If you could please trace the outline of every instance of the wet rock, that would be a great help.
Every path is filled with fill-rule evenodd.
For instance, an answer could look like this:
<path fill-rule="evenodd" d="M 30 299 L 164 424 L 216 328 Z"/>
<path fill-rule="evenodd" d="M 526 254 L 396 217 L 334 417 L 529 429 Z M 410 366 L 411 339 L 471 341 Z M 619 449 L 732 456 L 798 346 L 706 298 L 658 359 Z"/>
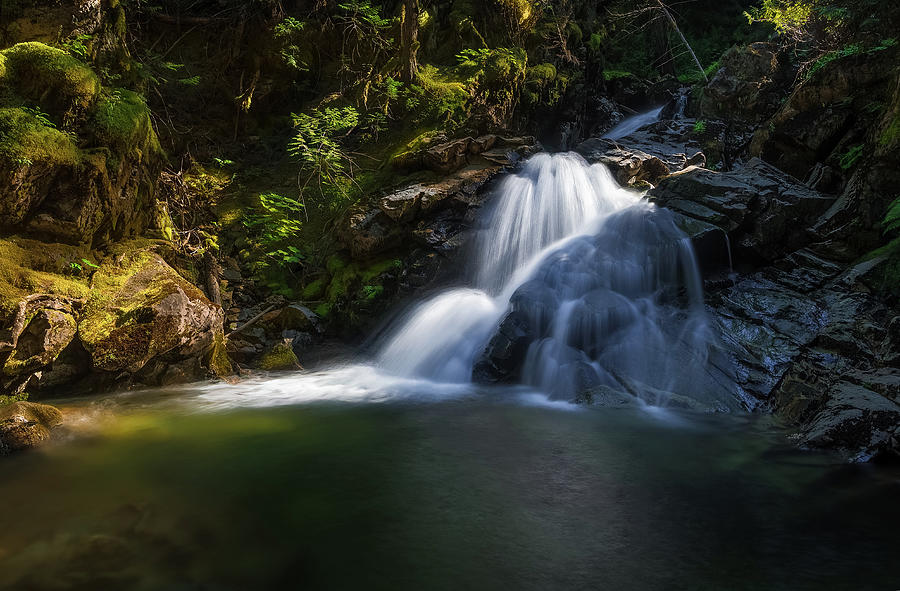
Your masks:
<path fill-rule="evenodd" d="M 844 453 L 853 461 L 867 461 L 879 455 L 900 456 L 900 405 L 860 385 L 842 381 L 830 389 L 824 407 L 799 434 L 800 444 L 811 447 L 838 450 Z"/>
<path fill-rule="evenodd" d="M 618 183 L 622 185 L 631 185 L 641 182 L 649 183 L 654 185 L 671 172 L 666 164 L 657 157 L 638 150 L 634 150 L 623 148 L 615 141 L 601 138 L 592 138 L 578 145 L 575 150 L 591 162 L 600 162 L 607 166 L 612 172 Z"/>
<path fill-rule="evenodd" d="M 736 264 L 745 260 L 754 264 L 763 261 L 772 262 L 802 247 L 813 239 L 812 233 L 803 230 L 834 203 L 834 197 L 813 191 L 788 175 L 758 159 L 753 159 L 740 169 L 723 173 L 692 167 L 665 179 L 647 195 L 654 202 L 703 223 L 691 237 L 708 231 L 708 225 L 718 227 L 729 235 Z"/>
<path fill-rule="evenodd" d="M 54 407 L 47 405 L 24 402 L 17 402 L 0 408 L 0 455 L 30 449 L 38 446 L 50 439 L 50 431 L 62 423 L 62 413 Z"/>
<path fill-rule="evenodd" d="M 512 312 L 504 318 L 495 334 L 488 344 L 482 357 L 476 365 L 473 372 L 473 377 L 476 381 L 489 382 L 509 381 L 518 376 L 518 372 L 530 344 L 536 337 L 527 317 L 523 313 Z"/>

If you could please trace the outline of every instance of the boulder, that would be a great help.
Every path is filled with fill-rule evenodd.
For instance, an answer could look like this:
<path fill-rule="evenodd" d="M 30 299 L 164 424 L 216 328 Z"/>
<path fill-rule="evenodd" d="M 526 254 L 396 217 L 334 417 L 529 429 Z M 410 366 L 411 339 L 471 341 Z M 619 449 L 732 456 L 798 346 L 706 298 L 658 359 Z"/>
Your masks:
<path fill-rule="evenodd" d="M 258 364 L 261 369 L 269 371 L 290 370 L 302 369 L 298 359 L 293 349 L 292 339 L 285 339 L 281 342 L 276 344 L 268 351 L 263 355 Z"/>
<path fill-rule="evenodd" d="M 786 79 L 776 45 L 771 43 L 759 42 L 744 46 L 736 46 L 727 51 L 720 61 L 720 67 L 703 90 L 701 100 L 701 110 L 704 116 L 727 120 L 739 120 L 751 123 L 758 123 L 771 117 L 778 108 L 781 96 L 785 93 Z"/>
<path fill-rule="evenodd" d="M 203 377 L 206 371 L 217 374 L 230 373 L 230 365 L 224 352 L 223 309 L 209 301 L 201 291 L 184 279 L 155 252 L 146 249 L 129 252 L 103 264 L 91 280 L 92 291 L 78 329 L 79 339 L 89 354 L 93 370 L 118 374 L 122 372 L 153 383 L 169 381 L 159 373 L 169 366 L 174 367 L 177 381 Z"/>
<path fill-rule="evenodd" d="M 576 151 L 583 156 L 590 162 L 600 162 L 609 168 L 620 185 L 631 185 L 641 182 L 649 183 L 654 185 L 671 172 L 666 164 L 659 158 L 636 149 L 627 149 L 612 140 L 601 138 L 593 138 L 583 142 L 576 147 Z"/>
<path fill-rule="evenodd" d="M 47 405 L 24 402 L 16 402 L 6 406 L 0 406 L 0 456 L 13 452 L 26 450 L 38 446 L 50 439 L 50 431 L 62 423 L 62 413 L 54 407 Z"/>

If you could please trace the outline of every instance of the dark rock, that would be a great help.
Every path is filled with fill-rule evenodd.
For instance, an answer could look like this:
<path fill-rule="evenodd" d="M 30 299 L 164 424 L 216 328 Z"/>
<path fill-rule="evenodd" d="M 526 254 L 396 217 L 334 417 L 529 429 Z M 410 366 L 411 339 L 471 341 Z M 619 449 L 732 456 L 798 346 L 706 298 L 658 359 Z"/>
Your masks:
<path fill-rule="evenodd" d="M 701 101 L 701 109 L 704 116 L 729 120 L 737 119 L 757 123 L 768 119 L 778 108 L 781 96 L 785 94 L 785 76 L 780 63 L 777 46 L 771 43 L 758 42 L 745 46 L 731 48 L 721 59 L 721 66 L 703 90 Z"/>
<path fill-rule="evenodd" d="M 735 171 L 723 173 L 697 168 L 689 168 L 665 179 L 649 193 L 649 198 L 655 203 L 701 222 L 689 234 L 695 238 L 709 232 L 709 226 L 714 226 L 728 233 L 735 257 L 735 263 L 743 262 L 774 261 L 802 247 L 811 241 L 812 235 L 803 230 L 829 208 L 834 201 L 834 196 L 824 195 L 810 189 L 791 177 L 758 159 L 753 159 L 745 166 Z"/>

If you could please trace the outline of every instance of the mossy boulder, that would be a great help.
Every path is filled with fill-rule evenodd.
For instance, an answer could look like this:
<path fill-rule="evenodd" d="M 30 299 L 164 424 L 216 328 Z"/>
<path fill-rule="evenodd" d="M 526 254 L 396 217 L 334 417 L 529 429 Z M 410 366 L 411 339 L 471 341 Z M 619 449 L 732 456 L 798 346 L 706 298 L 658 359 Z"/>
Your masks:
<path fill-rule="evenodd" d="M 22 43 L 0 52 L 0 211 L 3 226 L 73 244 L 100 245 L 144 232 L 153 222 L 155 207 L 155 188 L 164 157 L 151 121 L 149 109 L 139 95 L 123 89 L 104 88 L 91 68 L 63 51 L 38 43 Z"/>
<path fill-rule="evenodd" d="M 275 344 L 271 349 L 264 354 L 260 360 L 259 365 L 260 369 L 271 371 L 301 369 L 301 366 L 292 346 L 290 339 L 288 339 L 283 342 Z"/>
<path fill-rule="evenodd" d="M 59 410 L 51 406 L 26 402 L 16 402 L 12 404 L 0 407 L 0 456 L 13 452 L 26 450 L 35 447 L 49 440 L 51 430 L 62 423 L 62 415 Z"/>
<path fill-rule="evenodd" d="M 91 291 L 78 331 L 79 339 L 90 355 L 92 367 L 101 372 L 126 372 L 146 383 L 168 383 L 200 378 L 204 373 L 228 371 L 231 367 L 222 358 L 224 313 L 220 306 L 211 303 L 201 291 L 184 279 L 156 253 L 149 249 L 130 251 L 102 265 L 92 278 Z"/>
<path fill-rule="evenodd" d="M 100 96 L 101 88 L 100 79 L 92 69 L 64 51 L 38 42 L 27 42 L 18 44 L 2 52 L 3 58 L 0 68 L 0 83 L 18 97 L 32 104 L 39 104 L 44 111 L 57 118 L 60 124 L 68 126 L 85 116 Z"/>

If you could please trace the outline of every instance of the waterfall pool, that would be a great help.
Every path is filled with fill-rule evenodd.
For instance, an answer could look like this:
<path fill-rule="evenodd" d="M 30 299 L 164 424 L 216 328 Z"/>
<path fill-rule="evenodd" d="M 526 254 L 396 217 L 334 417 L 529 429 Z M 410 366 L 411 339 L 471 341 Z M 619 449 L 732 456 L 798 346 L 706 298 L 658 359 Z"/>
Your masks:
<path fill-rule="evenodd" d="M 0 489 L 0 589 L 232 590 L 263 589 L 785 589 L 894 589 L 899 582 L 900 471 L 889 467 L 842 465 L 836 457 L 793 450 L 782 430 L 767 417 L 743 414 L 688 414 L 656 409 L 575 407 L 520 388 L 485 390 L 465 385 L 434 392 L 427 381 L 386 382 L 373 388 L 377 375 L 356 367 L 357 382 L 327 373 L 225 386 L 131 393 L 76 404 L 76 411 L 99 427 L 38 451 L 5 459 Z M 340 383 L 346 384 L 343 402 L 314 402 L 334 396 Z"/>

